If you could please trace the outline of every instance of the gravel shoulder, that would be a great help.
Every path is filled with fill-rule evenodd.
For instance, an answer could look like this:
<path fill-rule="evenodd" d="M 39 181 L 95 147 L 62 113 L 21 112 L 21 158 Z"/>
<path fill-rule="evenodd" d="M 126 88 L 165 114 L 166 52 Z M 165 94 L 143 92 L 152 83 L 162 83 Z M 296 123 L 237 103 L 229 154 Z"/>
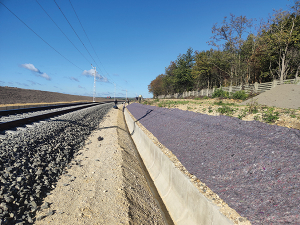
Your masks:
<path fill-rule="evenodd" d="M 100 124 L 98 129 L 91 134 L 84 146 L 73 160 L 70 166 L 57 182 L 56 187 L 45 199 L 41 209 L 37 212 L 35 224 L 140 224 L 166 224 L 164 220 L 159 207 L 151 192 L 137 158 L 134 146 L 128 135 L 121 110 L 111 109 Z"/>

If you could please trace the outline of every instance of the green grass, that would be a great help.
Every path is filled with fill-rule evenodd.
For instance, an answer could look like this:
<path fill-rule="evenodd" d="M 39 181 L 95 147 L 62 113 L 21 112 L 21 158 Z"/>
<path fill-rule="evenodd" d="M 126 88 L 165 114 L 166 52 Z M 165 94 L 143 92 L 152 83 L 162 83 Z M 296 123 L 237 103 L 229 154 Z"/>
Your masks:
<path fill-rule="evenodd" d="M 236 104 L 234 103 L 225 103 L 221 100 L 212 104 L 217 105 L 223 106 L 225 105 L 232 106 Z"/>
<path fill-rule="evenodd" d="M 262 117 L 263 121 L 267 122 L 268 123 L 272 123 L 279 119 L 279 112 L 274 112 L 274 108 L 272 107 L 268 108 L 267 107 L 267 111 L 263 113 Z"/>
<path fill-rule="evenodd" d="M 235 99 L 246 100 L 247 99 L 249 95 L 243 90 L 239 91 L 238 91 L 232 94 L 232 98 Z"/>
<path fill-rule="evenodd" d="M 238 115 L 238 118 L 241 119 L 247 115 L 248 109 L 243 109 L 242 111 L 241 109 L 241 114 Z"/>
<path fill-rule="evenodd" d="M 224 98 L 229 98 L 229 92 L 224 91 L 221 89 L 216 89 L 212 95 L 212 98 L 216 98 L 218 97 L 221 98 L 219 97 Z"/>
<path fill-rule="evenodd" d="M 231 108 L 230 107 L 225 105 L 226 106 L 219 107 L 217 110 L 219 113 L 224 114 L 229 116 L 233 114 L 235 110 Z"/>

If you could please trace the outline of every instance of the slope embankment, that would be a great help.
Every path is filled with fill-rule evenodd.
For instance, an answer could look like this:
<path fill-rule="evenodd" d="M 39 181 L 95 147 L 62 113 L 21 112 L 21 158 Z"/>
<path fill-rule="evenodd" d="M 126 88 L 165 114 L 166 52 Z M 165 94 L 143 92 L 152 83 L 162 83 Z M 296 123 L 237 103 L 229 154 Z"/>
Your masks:
<path fill-rule="evenodd" d="M 161 108 L 133 103 L 127 107 L 131 114 L 152 134 L 157 138 L 159 142 L 175 155 L 178 160 L 193 178 L 204 183 L 225 202 L 242 216 L 250 220 L 252 224 L 300 224 L 298 201 L 300 194 L 299 187 L 300 131 L 256 121 L 242 121 L 236 118 L 225 116 L 211 116 L 182 110 Z"/>
<path fill-rule="evenodd" d="M 300 106 L 300 85 L 292 84 L 283 84 L 269 90 L 256 96 L 252 99 L 248 99 L 248 100 L 241 103 L 241 105 L 247 105 L 247 103 L 251 103 L 251 101 L 255 100 L 258 104 L 262 105 L 273 106 L 281 108 L 289 108 L 298 109 Z"/>

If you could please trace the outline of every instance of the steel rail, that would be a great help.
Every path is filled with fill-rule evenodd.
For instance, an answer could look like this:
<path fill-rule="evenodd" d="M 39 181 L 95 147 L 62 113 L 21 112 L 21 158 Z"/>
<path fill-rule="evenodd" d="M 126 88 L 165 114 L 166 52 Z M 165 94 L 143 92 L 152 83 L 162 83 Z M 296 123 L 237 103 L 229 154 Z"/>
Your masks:
<path fill-rule="evenodd" d="M 33 112 L 45 110 L 59 108 L 78 105 L 89 104 L 93 102 L 81 102 L 79 103 L 61 104 L 55 105 L 41 106 L 26 108 L 15 109 L 5 110 L 1 110 L 0 112 L 0 116 L 5 116 L 19 114 L 30 112 Z"/>
<path fill-rule="evenodd" d="M 96 103 L 84 104 L 84 105 L 73 108 L 71 108 L 54 112 L 42 114 L 43 115 L 38 115 L 30 117 L 19 119 L 11 121 L 5 122 L 0 123 L 0 131 L 9 130 L 16 127 L 20 126 L 24 126 L 25 124 L 29 124 L 34 122 L 46 119 L 52 117 L 64 114 L 70 112 L 86 108 L 100 104 L 104 104 L 108 102 L 100 102 Z"/>

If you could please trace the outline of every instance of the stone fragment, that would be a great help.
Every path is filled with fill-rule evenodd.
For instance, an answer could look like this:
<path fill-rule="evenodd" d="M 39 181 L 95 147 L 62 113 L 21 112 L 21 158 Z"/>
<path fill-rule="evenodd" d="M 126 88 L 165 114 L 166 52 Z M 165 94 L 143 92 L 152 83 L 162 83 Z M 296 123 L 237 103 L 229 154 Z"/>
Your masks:
<path fill-rule="evenodd" d="M 45 202 L 41 207 L 41 209 L 46 209 L 50 207 L 49 203 L 47 202 Z"/>

